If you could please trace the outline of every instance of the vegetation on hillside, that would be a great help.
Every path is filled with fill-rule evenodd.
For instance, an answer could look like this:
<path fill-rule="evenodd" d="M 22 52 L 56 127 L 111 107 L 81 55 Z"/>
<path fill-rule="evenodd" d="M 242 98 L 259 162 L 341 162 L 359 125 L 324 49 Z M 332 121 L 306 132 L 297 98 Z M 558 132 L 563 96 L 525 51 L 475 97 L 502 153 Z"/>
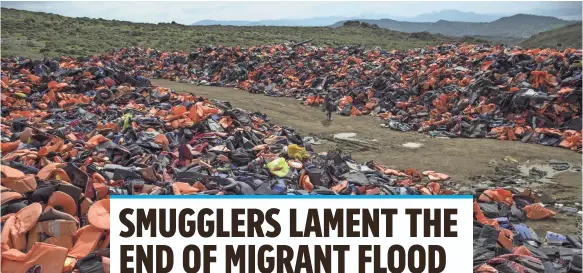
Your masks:
<path fill-rule="evenodd" d="M 568 48 L 573 48 L 582 49 L 582 21 L 574 24 L 557 29 L 540 33 L 522 42 L 521 46 L 525 47 L 534 48 L 557 48 L 561 49 Z"/>
<path fill-rule="evenodd" d="M 224 26 L 189 26 L 172 23 L 146 24 L 112 20 L 81 18 L 73 18 L 52 14 L 2 8 L 1 12 L 2 42 L 2 56 L 12 55 L 34 57 L 66 55 L 75 56 L 84 56 L 103 52 L 107 50 L 130 46 L 150 47 L 170 51 L 190 51 L 202 46 L 209 45 L 248 46 L 296 41 L 312 40 L 312 44 L 321 46 L 362 45 L 369 47 L 380 47 L 387 50 L 397 49 L 402 50 L 417 47 L 431 46 L 459 41 L 470 42 L 486 42 L 472 38 L 450 37 L 425 33 L 404 33 L 390 30 L 359 26 L 349 26 L 337 28 L 321 27 L 277 27 L 260 26 L 246 27 Z"/>

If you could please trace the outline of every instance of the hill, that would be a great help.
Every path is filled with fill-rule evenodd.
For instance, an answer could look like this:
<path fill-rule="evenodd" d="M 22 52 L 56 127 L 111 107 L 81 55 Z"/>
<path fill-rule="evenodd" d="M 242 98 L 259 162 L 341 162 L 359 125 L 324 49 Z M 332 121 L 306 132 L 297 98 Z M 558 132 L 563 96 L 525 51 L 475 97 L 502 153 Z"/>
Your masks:
<path fill-rule="evenodd" d="M 503 17 L 495 21 L 482 23 L 470 22 L 460 22 L 441 20 L 434 22 L 410 22 L 398 21 L 390 19 L 371 20 L 365 19 L 360 21 L 371 24 L 375 24 L 382 28 L 405 32 L 426 32 L 451 36 L 489 36 L 500 37 L 527 38 L 537 33 L 561 27 L 573 23 L 573 21 L 564 20 L 553 17 L 522 14 L 519 14 L 507 17 Z M 338 27 L 345 23 L 341 21 L 331 26 Z"/>
<path fill-rule="evenodd" d="M 537 34 L 526 40 L 521 43 L 521 46 L 525 47 L 540 48 L 557 48 L 562 49 L 570 47 L 575 48 L 582 49 L 582 22 L 580 22 L 570 25 L 556 29 L 544 32 Z"/>
<path fill-rule="evenodd" d="M 99 19 L 73 18 L 45 13 L 1 8 L 2 44 L 2 56 L 17 55 L 35 57 L 63 55 L 79 56 L 99 53 L 112 49 L 129 46 L 149 47 L 169 51 L 190 51 L 206 45 L 248 46 L 310 40 L 315 45 L 335 46 L 357 44 L 372 47 L 376 46 L 389 50 L 398 49 L 402 50 L 417 47 L 432 46 L 460 41 L 473 42 L 485 42 L 473 38 L 451 37 L 426 33 L 406 33 L 385 29 L 358 26 L 334 28 L 324 27 L 266 27 L 262 26 L 246 27 L 224 26 L 190 26 L 168 23 L 151 24 Z"/>

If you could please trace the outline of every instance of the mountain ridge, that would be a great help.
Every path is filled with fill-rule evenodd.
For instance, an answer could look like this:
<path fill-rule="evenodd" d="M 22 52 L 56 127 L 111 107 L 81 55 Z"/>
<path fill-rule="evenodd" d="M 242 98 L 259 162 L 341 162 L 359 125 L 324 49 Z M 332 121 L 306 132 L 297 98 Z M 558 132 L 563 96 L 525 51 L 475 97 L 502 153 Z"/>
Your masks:
<path fill-rule="evenodd" d="M 491 22 L 485 22 L 481 23 L 473 22 L 461 22 L 442 20 L 435 22 L 406 22 L 389 19 L 356 19 L 351 21 L 358 21 L 377 25 L 381 28 L 410 33 L 419 32 L 428 32 L 434 34 L 441 34 L 449 36 L 491 36 L 521 38 L 526 39 L 540 32 L 548 31 L 554 29 L 574 23 L 574 21 L 563 20 L 555 17 L 526 14 L 520 14 L 503 17 Z M 333 27 L 338 27 L 343 25 L 347 21 L 340 21 L 330 26 Z"/>
<path fill-rule="evenodd" d="M 363 14 L 356 16 L 328 16 L 305 18 L 298 19 L 288 18 L 250 21 L 248 20 L 217 20 L 207 19 L 198 21 L 190 25 L 221 25 L 244 26 L 260 26 L 264 25 L 285 26 L 330 26 L 340 21 L 355 20 L 368 20 L 389 19 L 399 21 L 417 23 L 434 23 L 440 20 L 475 23 L 482 22 L 491 22 L 504 17 L 515 15 L 506 13 L 491 14 L 462 11 L 455 9 L 445 9 L 439 11 L 423 13 L 415 16 L 403 16 L 392 14 L 382 14 L 378 13 L 372 14 Z M 538 16 L 551 16 L 560 19 L 577 21 L 582 19 L 582 13 L 581 9 L 570 9 L 562 8 L 560 9 L 536 9 L 526 10 L 524 14 L 530 14 Z"/>
<path fill-rule="evenodd" d="M 504 16 L 500 14 L 483 14 L 472 12 L 465 12 L 453 9 L 440 10 L 442 11 L 426 13 L 421 14 L 414 17 L 410 18 L 409 22 L 436 22 L 442 20 L 450 21 L 469 22 L 490 22 L 498 19 Z M 400 21 L 407 21 L 406 19 L 404 20 L 397 20 Z"/>
<path fill-rule="evenodd" d="M 354 19 L 365 18 L 368 20 L 373 20 L 377 18 L 383 19 L 387 19 L 410 22 L 435 22 L 441 20 L 449 20 L 469 22 L 479 22 L 492 21 L 502 17 L 502 14 L 482 14 L 471 12 L 465 12 L 453 9 L 448 9 L 435 12 L 424 13 L 414 16 L 382 15 L 341 16 L 327 16 L 296 19 L 288 18 L 259 20 L 255 21 L 243 20 L 218 20 L 206 19 L 198 21 L 190 25 L 198 25 L 202 26 L 215 25 L 246 26 L 328 26 L 339 21 L 354 20 Z M 455 18 L 462 18 L 460 19 L 453 19 Z"/>

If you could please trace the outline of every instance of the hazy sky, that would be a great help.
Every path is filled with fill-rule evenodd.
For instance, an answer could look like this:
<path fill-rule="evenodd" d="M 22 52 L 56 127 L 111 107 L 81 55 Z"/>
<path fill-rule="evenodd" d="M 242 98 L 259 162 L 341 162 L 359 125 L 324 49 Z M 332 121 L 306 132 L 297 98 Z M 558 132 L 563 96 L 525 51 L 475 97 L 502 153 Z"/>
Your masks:
<path fill-rule="evenodd" d="M 153 23 L 174 21 L 184 24 L 190 24 L 204 19 L 221 20 L 249 20 L 253 21 L 267 19 L 298 19 L 316 17 L 337 16 L 388 15 L 410 16 L 447 9 L 492 14 L 507 14 L 526 13 L 530 10 L 537 9 L 581 8 L 581 2 L 296 2 L 132 2 L 10 2 L 2 1 L 0 6 L 5 7 L 53 13 L 67 16 L 112 19 L 137 22 L 146 22 Z"/>

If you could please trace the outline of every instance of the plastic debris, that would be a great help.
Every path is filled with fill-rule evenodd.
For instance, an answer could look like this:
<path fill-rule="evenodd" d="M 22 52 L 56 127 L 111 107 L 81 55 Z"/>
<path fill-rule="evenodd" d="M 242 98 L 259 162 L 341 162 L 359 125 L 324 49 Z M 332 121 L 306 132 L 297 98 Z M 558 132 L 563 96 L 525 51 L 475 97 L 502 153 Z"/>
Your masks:
<path fill-rule="evenodd" d="M 149 49 L 125 48 L 109 56 L 127 70 L 154 78 L 175 79 L 202 85 L 233 87 L 253 93 L 260 93 L 270 96 L 288 96 L 302 99 L 304 104 L 318 106 L 324 103 L 325 94 L 330 92 L 336 94 L 333 100 L 338 114 L 347 116 L 374 115 L 384 120 L 388 128 L 400 131 L 441 132 L 448 137 L 483 137 L 526 142 L 565 148 L 580 152 L 582 141 L 581 100 L 581 65 L 582 50 L 571 48 L 560 51 L 549 49 L 525 49 L 514 47 L 462 44 L 451 44 L 401 51 L 385 51 L 354 46 L 345 46 L 334 48 L 305 45 L 295 46 L 289 43 L 248 47 L 205 47 L 197 49 L 195 58 L 184 52 L 162 52 Z"/>
<path fill-rule="evenodd" d="M 346 115 L 359 115 L 374 111 L 388 121 L 388 127 L 401 131 L 422 130 L 456 135 L 460 129 L 449 123 L 457 114 L 446 114 L 456 108 L 464 113 L 463 136 L 479 137 L 491 127 L 500 139 L 513 139 L 513 135 L 529 134 L 530 125 L 537 142 L 573 149 L 581 146 L 576 138 L 580 131 L 563 128 L 581 110 L 576 101 L 571 103 L 567 96 L 580 96 L 580 73 L 569 69 L 559 77 L 539 69 L 581 60 L 579 51 L 530 51 L 461 45 L 430 48 L 423 54 L 419 51 L 383 53 L 351 47 L 333 49 L 298 46 L 277 45 L 235 50 L 231 48 L 204 48 L 195 56 L 138 49 L 125 49 L 103 56 L 74 59 L 65 57 L 55 60 L 2 59 L 1 171 L 2 179 L 2 267 L 7 273 L 41 269 L 50 272 L 83 272 L 83 268 L 109 268 L 109 195 L 203 195 L 264 194 L 449 195 L 470 192 L 477 197 L 474 206 L 474 265 L 485 270 L 498 269 L 508 264 L 560 262 L 562 268 L 576 268 L 576 254 L 571 255 L 568 263 L 554 256 L 542 257 L 538 253 L 580 249 L 580 236 L 550 236 L 550 242 L 561 242 L 560 246 L 544 247 L 531 228 L 512 225 L 518 222 L 555 216 L 555 212 L 542 206 L 532 192 L 481 184 L 468 190 L 450 181 L 449 175 L 430 170 L 420 171 L 411 168 L 395 169 L 374 161 L 359 163 L 341 151 L 313 152 L 295 129 L 270 123 L 265 115 L 234 108 L 227 102 L 210 100 L 152 85 L 147 77 L 181 78 L 185 75 L 198 84 L 233 86 L 255 93 L 298 96 L 319 103 L 319 90 L 337 88 L 339 113 Z M 539 110 L 556 115 L 543 119 L 537 114 L 522 116 L 517 109 L 528 111 L 540 100 L 546 101 Z M 516 107 L 504 113 L 494 98 L 501 98 Z M 455 64 L 460 75 L 447 70 Z M 56 226 L 61 233 L 45 232 Z M 304 60 L 302 66 L 295 65 L 297 58 Z M 545 66 L 546 59 L 556 62 Z M 549 103 L 548 94 L 555 96 Z"/>

